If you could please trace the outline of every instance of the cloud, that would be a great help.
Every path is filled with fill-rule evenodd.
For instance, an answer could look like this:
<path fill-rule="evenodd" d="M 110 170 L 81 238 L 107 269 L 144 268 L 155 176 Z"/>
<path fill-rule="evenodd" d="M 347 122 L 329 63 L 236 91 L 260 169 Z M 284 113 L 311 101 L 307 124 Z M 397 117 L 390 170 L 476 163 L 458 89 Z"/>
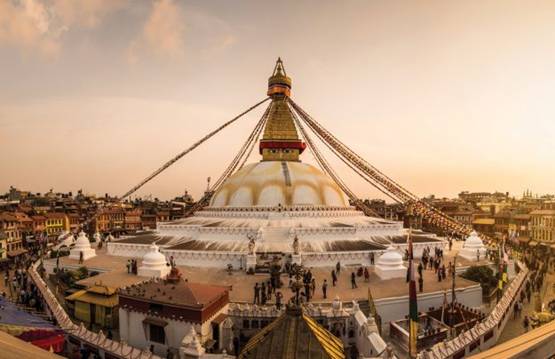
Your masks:
<path fill-rule="evenodd" d="M 136 63 L 142 55 L 147 54 L 157 57 L 178 60 L 183 58 L 185 53 L 184 44 L 184 38 L 185 28 L 183 10 L 172 0 L 160 0 L 153 3 L 153 7 L 149 16 L 142 28 L 141 32 L 131 44 L 128 50 L 128 60 L 132 63 Z"/>
<path fill-rule="evenodd" d="M 65 25 L 68 26 L 77 25 L 83 27 L 92 28 L 97 26 L 101 22 L 103 17 L 126 6 L 130 2 L 127 0 L 81 0 L 77 1 L 73 0 L 54 0 L 52 6 L 57 14 Z"/>
<path fill-rule="evenodd" d="M 58 53 L 60 46 L 58 39 L 61 32 L 57 29 L 53 29 L 51 26 L 52 17 L 46 6 L 42 2 L 31 0 L 25 0 L 17 2 L 2 0 L 0 3 L 0 45 L 6 45 L 15 47 L 25 51 L 37 50 L 41 54 L 45 55 L 49 57 L 54 56 Z"/>
<path fill-rule="evenodd" d="M 55 0 L 51 1 L 41 0 L 0 0 L 0 46 L 5 45 L 20 49 L 27 54 L 36 52 L 48 58 L 55 58 L 60 52 L 62 45 L 62 34 L 72 27 L 95 27 L 105 15 L 122 7 L 128 0 L 112 0 L 108 1 L 96 0 L 82 0 L 78 1 L 66 0 Z"/>

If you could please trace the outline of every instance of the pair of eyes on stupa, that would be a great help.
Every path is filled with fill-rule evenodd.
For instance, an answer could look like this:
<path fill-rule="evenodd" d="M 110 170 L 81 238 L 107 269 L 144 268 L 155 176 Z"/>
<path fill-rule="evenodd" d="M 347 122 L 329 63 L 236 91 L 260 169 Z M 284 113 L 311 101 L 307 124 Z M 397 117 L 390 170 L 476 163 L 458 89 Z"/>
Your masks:
<path fill-rule="evenodd" d="M 280 151 L 278 150 L 272 149 L 271 152 L 272 153 L 276 153 Z M 287 153 L 291 152 L 287 149 L 284 150 L 282 150 L 282 152 Z"/>

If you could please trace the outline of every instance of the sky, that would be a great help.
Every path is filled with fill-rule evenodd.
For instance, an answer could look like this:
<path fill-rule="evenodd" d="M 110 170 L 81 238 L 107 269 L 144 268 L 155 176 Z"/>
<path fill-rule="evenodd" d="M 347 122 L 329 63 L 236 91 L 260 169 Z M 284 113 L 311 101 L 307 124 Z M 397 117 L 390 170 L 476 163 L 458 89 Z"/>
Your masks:
<path fill-rule="evenodd" d="M 376 167 L 417 195 L 455 196 L 461 191 L 506 191 L 519 196 L 527 187 L 535 193 L 554 193 L 555 127 L 555 2 L 549 1 L 478 0 L 474 1 L 294 1 L 0 0 L 0 193 L 12 186 L 37 192 L 82 190 L 88 193 L 121 195 L 173 156 L 264 97 L 269 76 L 279 55 L 293 81 L 292 98 L 330 131 Z M 245 117 L 192 152 L 139 191 L 137 195 L 168 199 L 189 190 L 197 199 L 206 186 L 206 177 L 218 178 L 250 132 L 264 109 L 260 109 Z M 330 161 L 355 193 L 362 198 L 381 196 L 327 153 Z M 311 153 L 304 153 L 301 160 L 314 164 Z M 250 161 L 259 161 L 256 150 Z"/>

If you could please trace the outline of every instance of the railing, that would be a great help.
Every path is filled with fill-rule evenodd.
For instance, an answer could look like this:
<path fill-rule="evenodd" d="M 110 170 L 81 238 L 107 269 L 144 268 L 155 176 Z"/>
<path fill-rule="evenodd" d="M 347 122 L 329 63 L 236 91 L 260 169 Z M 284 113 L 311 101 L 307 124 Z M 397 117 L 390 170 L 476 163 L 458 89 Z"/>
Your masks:
<path fill-rule="evenodd" d="M 449 341 L 437 344 L 428 351 L 421 352 L 418 356 L 419 359 L 434 359 L 461 358 L 480 347 L 489 347 L 489 343 L 490 339 L 495 339 L 493 343 L 497 341 L 498 335 L 504 322 L 509 318 L 511 308 L 513 310 L 514 302 L 520 293 L 524 283 L 528 276 L 529 271 L 522 263 L 517 262 L 521 269 L 519 273 L 508 286 L 503 296 L 490 313 L 485 321 L 476 325 L 469 330 L 462 333 Z"/>
<path fill-rule="evenodd" d="M 56 320 L 59 326 L 68 334 L 79 339 L 82 343 L 86 344 L 114 357 L 124 359 L 161 359 L 160 357 L 145 349 L 141 349 L 135 348 L 122 341 L 120 342 L 113 340 L 107 338 L 102 331 L 96 333 L 89 330 L 84 327 L 83 322 L 79 325 L 75 324 L 70 318 L 47 285 L 37 271 L 39 260 L 29 268 L 28 274 L 35 284 L 41 293 L 48 308 Z"/>

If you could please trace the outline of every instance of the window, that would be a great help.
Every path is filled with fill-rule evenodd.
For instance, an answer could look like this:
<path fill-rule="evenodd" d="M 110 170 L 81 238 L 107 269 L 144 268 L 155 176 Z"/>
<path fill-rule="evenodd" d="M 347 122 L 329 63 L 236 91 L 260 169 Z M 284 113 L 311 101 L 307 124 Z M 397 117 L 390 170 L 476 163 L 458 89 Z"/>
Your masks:
<path fill-rule="evenodd" d="M 245 329 L 249 329 L 250 327 L 250 321 L 248 320 L 243 320 L 243 328 Z"/>
<path fill-rule="evenodd" d="M 165 342 L 165 334 L 164 327 L 157 325 L 151 324 L 149 325 L 150 331 L 150 341 L 162 344 L 166 343 Z"/>

